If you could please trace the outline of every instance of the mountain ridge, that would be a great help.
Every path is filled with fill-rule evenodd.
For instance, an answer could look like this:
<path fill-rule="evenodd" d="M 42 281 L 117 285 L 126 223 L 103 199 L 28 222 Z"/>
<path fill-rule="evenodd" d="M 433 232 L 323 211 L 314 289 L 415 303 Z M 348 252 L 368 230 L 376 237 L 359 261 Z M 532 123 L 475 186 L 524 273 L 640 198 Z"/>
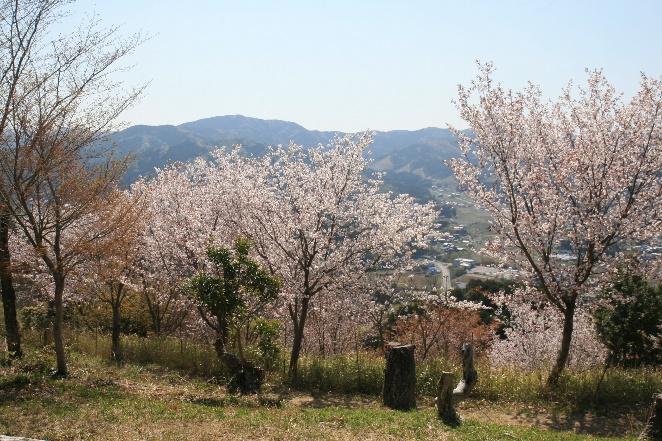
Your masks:
<path fill-rule="evenodd" d="M 176 125 L 134 125 L 109 135 L 119 154 L 132 154 L 136 161 L 127 174 L 126 183 L 132 182 L 140 176 L 150 176 L 154 170 L 174 161 L 185 162 L 199 156 L 206 156 L 215 148 L 241 143 L 246 154 L 260 155 L 271 145 L 294 143 L 309 146 L 328 143 L 334 136 L 347 133 L 340 131 L 310 130 L 295 122 L 272 119 L 261 119 L 238 115 L 222 115 L 205 118 Z M 413 195 L 424 199 L 429 197 L 429 188 L 436 183 L 447 181 L 451 173 L 442 161 L 458 156 L 460 152 L 454 137 L 449 130 L 435 127 L 427 127 L 415 130 L 374 131 L 374 141 L 370 148 L 373 169 L 384 172 L 384 181 L 392 190 Z"/>

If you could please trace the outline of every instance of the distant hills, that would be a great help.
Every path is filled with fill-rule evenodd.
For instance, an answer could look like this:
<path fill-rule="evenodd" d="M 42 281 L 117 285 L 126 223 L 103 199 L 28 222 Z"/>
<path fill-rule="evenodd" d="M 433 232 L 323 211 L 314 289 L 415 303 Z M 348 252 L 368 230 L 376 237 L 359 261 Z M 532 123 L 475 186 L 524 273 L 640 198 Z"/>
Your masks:
<path fill-rule="evenodd" d="M 278 120 L 266 120 L 236 115 L 229 115 L 203 119 L 175 126 L 171 125 L 156 126 L 136 125 L 115 133 L 111 137 L 119 154 L 132 154 L 135 158 L 134 165 L 127 175 L 126 182 L 132 182 L 139 176 L 147 176 L 153 173 L 155 167 L 161 167 L 173 161 L 187 161 L 199 156 L 204 156 L 217 147 L 241 144 L 247 154 L 260 155 L 270 145 L 287 144 L 291 141 L 307 146 L 327 143 L 333 136 L 342 132 L 309 130 L 296 123 Z M 385 172 L 385 184 L 394 191 L 411 194 L 422 199 L 427 199 L 431 185 L 456 186 L 449 170 L 442 161 L 460 155 L 456 141 L 448 129 L 426 128 L 413 131 L 401 130 L 377 132 L 371 150 L 374 169 Z"/>

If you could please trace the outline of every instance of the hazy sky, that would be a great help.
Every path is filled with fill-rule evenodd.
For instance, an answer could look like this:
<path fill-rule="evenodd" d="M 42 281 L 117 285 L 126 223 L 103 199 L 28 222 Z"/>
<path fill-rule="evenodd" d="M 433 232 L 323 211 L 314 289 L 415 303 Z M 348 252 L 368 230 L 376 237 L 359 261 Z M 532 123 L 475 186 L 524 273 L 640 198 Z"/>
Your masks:
<path fill-rule="evenodd" d="M 495 62 L 498 79 L 510 87 L 520 88 L 529 80 L 541 84 L 547 96 L 556 96 L 569 79 L 585 80 L 584 68 L 601 67 L 616 86 L 627 94 L 635 91 L 641 70 L 653 76 L 662 75 L 662 2 L 624 1 L 377 1 L 252 1 L 80 0 L 76 6 L 75 18 L 84 12 L 96 12 L 106 25 L 121 24 L 123 32 L 141 31 L 153 35 L 130 60 L 137 65 L 125 78 L 134 83 L 152 81 L 140 103 L 123 116 L 128 122 L 147 124 L 176 124 L 210 116 L 232 114 L 295 121 L 310 129 L 362 130 L 413 129 L 430 126 L 445 127 L 447 123 L 463 126 L 452 103 L 458 83 L 468 83 L 476 73 L 475 59 Z"/>

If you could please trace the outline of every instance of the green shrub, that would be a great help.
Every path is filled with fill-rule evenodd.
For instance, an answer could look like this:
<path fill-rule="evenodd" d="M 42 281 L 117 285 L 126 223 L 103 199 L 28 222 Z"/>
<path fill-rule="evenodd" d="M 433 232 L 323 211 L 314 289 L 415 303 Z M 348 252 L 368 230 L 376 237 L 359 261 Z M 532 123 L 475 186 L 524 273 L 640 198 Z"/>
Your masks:
<path fill-rule="evenodd" d="M 252 321 L 252 329 L 256 336 L 257 341 L 255 345 L 257 354 L 258 362 L 265 370 L 270 371 L 274 370 L 278 365 L 279 360 L 281 356 L 281 349 L 278 343 L 280 335 L 281 323 L 277 320 L 271 320 L 260 317 Z"/>
<path fill-rule="evenodd" d="M 595 316 L 598 335 L 610 352 L 610 363 L 626 366 L 637 366 L 642 364 L 655 365 L 662 364 L 662 292 L 662 286 L 654 287 L 650 285 L 639 275 L 622 272 L 616 279 L 612 288 L 603 293 L 605 305 L 597 310 Z"/>

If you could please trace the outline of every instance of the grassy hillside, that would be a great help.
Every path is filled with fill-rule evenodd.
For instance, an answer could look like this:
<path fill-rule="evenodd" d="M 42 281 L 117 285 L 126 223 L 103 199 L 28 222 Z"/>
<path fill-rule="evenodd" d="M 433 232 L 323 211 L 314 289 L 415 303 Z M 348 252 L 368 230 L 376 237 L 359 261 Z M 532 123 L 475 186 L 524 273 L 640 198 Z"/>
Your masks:
<path fill-rule="evenodd" d="M 56 380 L 49 374 L 54 363 L 51 347 L 39 348 L 36 339 L 30 338 L 27 358 L 12 364 L 0 362 L 0 434 L 32 437 L 50 440 L 220 440 L 235 439 L 276 440 L 340 440 L 361 438 L 367 440 L 572 440 L 631 440 L 640 432 L 651 393 L 662 385 L 662 372 L 654 370 L 609 371 L 598 394 L 594 395 L 601 372 L 571 373 L 558 393 L 550 394 L 541 389 L 545 379 L 540 374 L 490 370 L 487 366 L 479 366 L 479 383 L 471 398 L 460 402 L 457 407 L 464 422 L 457 428 L 446 427 L 436 419 L 432 398 L 439 372 L 458 367 L 436 361 L 421 363 L 418 374 L 418 409 L 410 412 L 398 412 L 383 407 L 379 399 L 384 360 L 375 354 L 351 355 L 319 359 L 303 358 L 300 371 L 301 380 L 295 389 L 287 386 L 277 369 L 270 373 L 262 396 L 240 396 L 227 393 L 217 360 L 208 346 L 185 344 L 177 339 L 125 338 L 124 345 L 127 361 L 121 366 L 107 361 L 108 347 L 107 336 L 71 335 L 70 377 Z"/>
<path fill-rule="evenodd" d="M 311 395 L 282 390 L 279 399 L 227 395 L 223 388 L 213 383 L 180 375 L 176 372 L 153 366 L 126 365 L 121 367 L 110 365 L 96 358 L 78 355 L 73 357 L 71 378 L 55 380 L 40 372 L 41 365 L 33 360 L 19 368 L 3 368 L 0 380 L 0 433 L 52 440 L 226 440 L 230 439 L 255 440 L 425 440 L 584 440 L 635 439 L 631 437 L 609 437 L 572 433 L 573 428 L 584 432 L 591 427 L 591 419 L 563 426 L 560 415 L 525 415 L 532 410 L 500 407 L 482 403 L 459 406 L 465 421 L 457 428 L 450 428 L 437 421 L 431 402 L 421 403 L 416 411 L 400 412 L 383 408 L 375 398 L 352 396 Z"/>

